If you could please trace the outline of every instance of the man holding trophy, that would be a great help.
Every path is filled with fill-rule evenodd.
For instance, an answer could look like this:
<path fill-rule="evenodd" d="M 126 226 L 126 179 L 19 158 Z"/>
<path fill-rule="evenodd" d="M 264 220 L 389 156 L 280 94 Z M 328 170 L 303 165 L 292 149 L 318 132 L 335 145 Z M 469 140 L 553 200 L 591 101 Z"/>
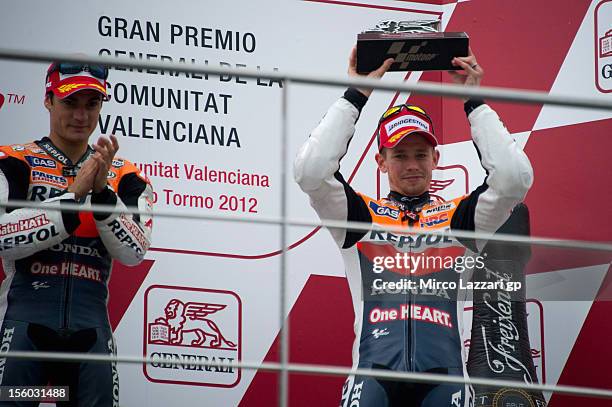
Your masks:
<path fill-rule="evenodd" d="M 436 201 L 429 193 L 432 176 L 440 157 L 434 124 L 423 108 L 402 104 L 388 109 L 379 120 L 377 134 L 378 151 L 375 156 L 378 168 L 388 176 L 390 191 L 386 198 L 374 199 L 355 191 L 345 180 L 340 171 L 340 163 L 355 132 L 355 123 L 373 90 L 350 88 L 331 107 L 299 151 L 294 164 L 295 178 L 302 190 L 309 195 L 311 204 L 321 219 L 364 222 L 373 225 L 372 231 L 331 228 L 330 232 L 343 257 L 355 314 L 353 356 L 353 367 L 381 369 L 390 371 L 438 373 L 459 376 L 466 375 L 462 333 L 463 291 L 456 289 L 443 290 L 432 295 L 419 288 L 428 280 L 456 284 L 466 276 L 452 267 L 417 267 L 392 263 L 402 255 L 422 258 L 449 255 L 460 258 L 467 249 L 480 254 L 487 241 L 461 240 L 451 237 L 384 231 L 385 226 L 416 228 L 427 231 L 458 230 L 494 233 L 508 218 L 513 208 L 523 200 L 533 181 L 533 173 L 528 158 L 510 135 L 496 113 L 481 100 L 467 100 L 464 106 L 471 128 L 472 137 L 487 175 L 484 183 L 469 194 L 449 201 Z M 464 55 L 438 61 L 431 54 L 445 54 L 434 49 L 419 55 L 427 47 L 444 47 L 443 41 L 436 45 L 428 39 L 417 38 L 417 45 L 405 45 L 398 34 L 385 37 L 383 57 L 375 56 L 378 61 L 376 69 L 363 67 L 369 51 L 360 43 L 352 50 L 347 71 L 351 77 L 381 78 L 388 70 L 456 69 L 450 73 L 454 83 L 469 86 L 479 86 L 484 72 L 466 43 Z M 461 384 L 412 383 L 351 375 L 344 384 L 340 405 L 345 406 L 472 406 L 474 389 Z M 424 29 L 436 38 L 449 34 Z M 384 289 L 399 286 L 399 282 L 407 286 L 403 289 Z"/>

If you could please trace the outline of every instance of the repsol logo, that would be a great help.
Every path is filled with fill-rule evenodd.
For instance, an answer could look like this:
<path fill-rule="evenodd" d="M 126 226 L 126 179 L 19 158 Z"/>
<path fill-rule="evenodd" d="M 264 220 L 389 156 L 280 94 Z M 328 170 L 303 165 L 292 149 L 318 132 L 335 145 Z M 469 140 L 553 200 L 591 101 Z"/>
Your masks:
<path fill-rule="evenodd" d="M 31 187 L 30 198 L 31 201 L 43 201 L 47 199 L 55 197 L 63 194 L 63 190 L 43 185 L 35 185 Z"/>
<path fill-rule="evenodd" d="M 121 243 L 133 249 L 137 253 L 141 255 L 143 251 L 142 248 L 147 247 L 144 236 L 132 225 L 128 222 L 124 220 L 125 223 L 123 224 L 118 220 L 114 220 L 107 225 L 111 228 L 111 231 L 119 241 Z"/>
<path fill-rule="evenodd" d="M 406 246 L 417 249 L 424 245 L 427 246 L 433 246 L 441 244 L 452 244 L 452 241 L 450 237 L 441 235 L 419 235 L 415 237 L 407 235 L 397 235 L 389 232 L 377 231 L 371 231 L 369 238 L 369 240 L 380 241 L 386 241 L 399 248 L 405 247 Z"/>
<path fill-rule="evenodd" d="M 68 158 L 66 157 L 52 145 L 49 143 L 44 143 L 43 145 L 49 154 L 64 165 L 68 165 Z"/>
<path fill-rule="evenodd" d="M 47 240 L 53 237 L 59 236 L 59 232 L 56 231 L 55 225 L 51 225 L 50 227 L 42 229 L 25 234 L 20 234 L 2 239 L 0 239 L 0 252 L 4 250 L 10 249 L 17 246 L 33 244 L 35 242 L 42 242 Z"/>
<path fill-rule="evenodd" d="M 57 165 L 55 161 L 51 159 L 47 159 L 33 156 L 25 156 L 26 161 L 30 164 L 31 168 L 32 167 L 57 168 Z"/>

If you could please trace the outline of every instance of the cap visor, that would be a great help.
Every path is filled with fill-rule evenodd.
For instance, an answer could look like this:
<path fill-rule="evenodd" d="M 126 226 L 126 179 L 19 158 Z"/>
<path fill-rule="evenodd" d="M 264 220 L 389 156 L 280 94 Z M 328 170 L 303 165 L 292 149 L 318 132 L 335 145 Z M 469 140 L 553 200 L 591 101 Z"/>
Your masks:
<path fill-rule="evenodd" d="M 381 146 L 387 148 L 393 148 L 404 139 L 407 135 L 419 134 L 423 136 L 433 147 L 437 146 L 438 144 L 437 140 L 434 135 L 428 132 L 418 129 L 408 130 L 402 134 L 401 132 L 393 136 L 386 142 Z"/>
<path fill-rule="evenodd" d="M 61 99 L 83 90 L 94 90 L 99 92 L 105 97 L 107 97 L 106 88 L 97 79 L 87 76 L 73 76 L 71 77 L 59 82 L 57 86 L 52 89 L 55 96 Z"/>

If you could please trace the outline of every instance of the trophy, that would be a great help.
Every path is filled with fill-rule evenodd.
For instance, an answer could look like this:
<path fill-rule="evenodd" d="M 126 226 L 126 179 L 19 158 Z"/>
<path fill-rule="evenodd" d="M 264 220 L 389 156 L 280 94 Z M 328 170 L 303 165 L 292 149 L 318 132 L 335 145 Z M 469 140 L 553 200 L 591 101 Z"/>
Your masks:
<path fill-rule="evenodd" d="M 462 68 L 453 66 L 451 62 L 454 57 L 468 56 L 469 38 L 465 32 L 440 32 L 440 20 L 420 20 L 416 21 L 384 21 L 376 25 L 374 29 L 364 31 L 357 36 L 357 73 L 368 73 L 378 68 L 387 58 L 394 58 L 394 62 L 391 66 L 390 71 L 456 70 Z"/>

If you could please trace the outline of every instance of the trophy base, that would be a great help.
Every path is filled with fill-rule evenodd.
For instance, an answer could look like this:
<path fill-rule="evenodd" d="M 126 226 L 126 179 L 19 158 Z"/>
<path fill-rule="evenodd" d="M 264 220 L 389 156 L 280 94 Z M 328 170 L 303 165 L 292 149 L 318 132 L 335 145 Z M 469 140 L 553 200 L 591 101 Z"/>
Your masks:
<path fill-rule="evenodd" d="M 454 70 L 461 69 L 450 64 L 454 57 L 463 57 L 468 56 L 469 38 L 465 32 L 435 32 L 413 33 L 386 33 L 370 32 L 358 34 L 357 39 L 357 72 L 363 74 L 371 72 L 381 66 L 385 59 L 390 58 L 396 59 L 388 71 L 419 71 L 442 70 Z"/>

